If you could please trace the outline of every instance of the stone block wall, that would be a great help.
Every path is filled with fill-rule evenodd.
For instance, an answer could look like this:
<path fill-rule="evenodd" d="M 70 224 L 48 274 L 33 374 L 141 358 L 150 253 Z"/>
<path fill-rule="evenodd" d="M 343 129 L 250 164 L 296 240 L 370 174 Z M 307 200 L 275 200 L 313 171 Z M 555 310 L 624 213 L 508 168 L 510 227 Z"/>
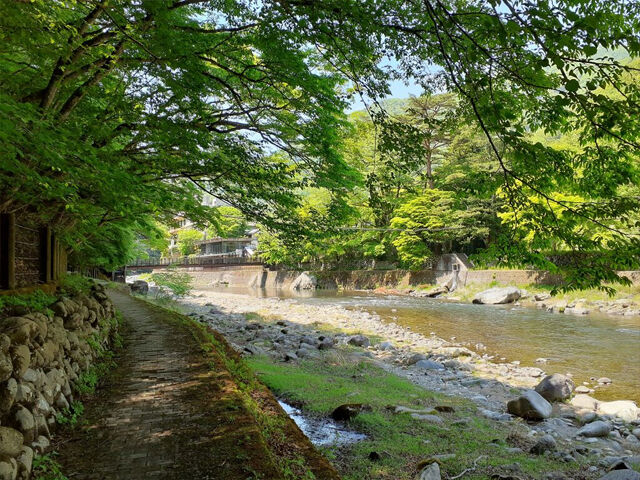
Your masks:
<path fill-rule="evenodd" d="M 96 359 L 101 348 L 108 348 L 117 327 L 114 308 L 101 285 L 95 285 L 88 295 L 78 294 L 72 298 L 62 297 L 50 307 L 54 314 L 29 313 L 0 318 L 0 480 L 30 479 L 34 455 L 46 453 L 50 438 L 56 426 L 56 419 L 74 400 L 74 384 L 82 373 L 88 370 Z"/>

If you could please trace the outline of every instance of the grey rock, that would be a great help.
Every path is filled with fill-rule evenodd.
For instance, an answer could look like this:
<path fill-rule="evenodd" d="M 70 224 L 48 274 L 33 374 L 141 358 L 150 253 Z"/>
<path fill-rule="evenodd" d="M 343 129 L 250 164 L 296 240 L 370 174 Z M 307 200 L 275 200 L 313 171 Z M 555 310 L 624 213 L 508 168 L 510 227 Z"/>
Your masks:
<path fill-rule="evenodd" d="M 324 350 L 333 348 L 335 344 L 335 342 L 334 338 L 330 337 L 323 337 L 319 342 L 317 348 L 321 350 Z"/>
<path fill-rule="evenodd" d="M 576 434 L 586 437 L 603 437 L 608 436 L 612 428 L 611 423 L 599 420 L 588 424 L 578 430 Z"/>
<path fill-rule="evenodd" d="M 535 391 L 531 390 L 526 390 L 518 399 L 512 400 L 507 403 L 507 411 L 511 414 L 529 420 L 542 420 L 550 417 L 552 410 L 551 404 Z"/>
<path fill-rule="evenodd" d="M 613 470 L 608 473 L 598 480 L 640 480 L 640 473 L 633 470 L 626 469 L 622 470 Z"/>
<path fill-rule="evenodd" d="M 413 365 L 422 360 L 427 360 L 427 359 L 426 355 L 420 353 L 416 353 L 412 355 L 405 361 L 405 364 L 409 366 Z"/>
<path fill-rule="evenodd" d="M 586 315 L 590 313 L 590 310 L 586 307 L 584 303 L 580 302 L 577 302 L 576 304 L 570 307 L 565 308 L 564 313 L 567 314 L 582 315 Z"/>
<path fill-rule="evenodd" d="M 602 377 L 597 380 L 597 382 L 600 384 L 611 384 L 612 382 L 612 380 L 610 378 L 606 377 Z"/>
<path fill-rule="evenodd" d="M 449 289 L 447 285 L 443 285 L 434 288 L 426 292 L 422 292 L 419 296 L 424 297 L 428 297 L 433 298 L 444 294 L 449 293 Z"/>
<path fill-rule="evenodd" d="M 479 409 L 479 410 L 481 414 L 487 418 L 498 421 L 508 421 L 512 418 L 509 414 L 505 413 L 501 413 L 486 409 L 482 408 Z"/>
<path fill-rule="evenodd" d="M 149 291 L 149 286 L 147 282 L 142 280 L 136 280 L 130 286 L 132 293 L 135 293 L 143 295 L 147 295 Z"/>
<path fill-rule="evenodd" d="M 294 361 L 298 359 L 298 357 L 295 353 L 291 352 L 286 352 L 284 355 L 284 361 Z"/>
<path fill-rule="evenodd" d="M 419 480 L 441 480 L 441 474 L 440 469 L 438 463 L 434 462 L 422 469 L 419 476 Z"/>
<path fill-rule="evenodd" d="M 302 290 L 314 290 L 317 286 L 317 278 L 313 275 L 308 272 L 302 272 L 292 283 L 290 287 L 292 291 L 293 290 L 299 291 Z"/>
<path fill-rule="evenodd" d="M 22 478 L 29 478 L 31 473 L 32 469 L 34 454 L 32 449 L 28 446 L 24 445 L 19 456 L 17 457 L 17 461 L 19 472 Z"/>
<path fill-rule="evenodd" d="M 594 421 L 598 418 L 597 414 L 594 412 L 587 412 L 586 414 L 582 415 L 579 419 L 582 424 L 585 424 L 590 423 Z"/>
<path fill-rule="evenodd" d="M 538 393 L 549 402 L 560 401 L 569 398 L 575 386 L 574 382 L 568 377 L 562 374 L 556 373 L 546 377 L 535 387 L 535 391 Z"/>
<path fill-rule="evenodd" d="M 361 347 L 367 347 L 370 345 L 370 341 L 368 337 L 364 335 L 359 334 L 357 335 L 351 336 L 347 341 L 348 344 Z"/>
<path fill-rule="evenodd" d="M 587 394 L 593 391 L 589 387 L 582 385 L 577 386 L 574 391 L 579 394 Z"/>
<path fill-rule="evenodd" d="M 541 455 L 547 452 L 551 452 L 556 451 L 557 447 L 557 443 L 553 436 L 546 434 L 539 438 L 530 450 L 530 453 Z"/>
<path fill-rule="evenodd" d="M 32 447 L 38 454 L 42 454 L 48 449 L 50 445 L 50 441 L 45 436 L 41 435 L 40 435 L 35 442 L 32 443 Z"/>
<path fill-rule="evenodd" d="M 306 344 L 312 347 L 312 348 L 316 348 L 316 347 L 318 343 L 317 339 L 313 337 L 308 335 L 303 335 L 300 340 L 300 344 Z"/>
<path fill-rule="evenodd" d="M 411 413 L 410 416 L 415 419 L 418 420 L 424 421 L 440 425 L 444 423 L 441 417 L 437 416 L 438 415 L 427 414 L 415 413 Z"/>
<path fill-rule="evenodd" d="M 517 288 L 513 287 L 507 287 L 501 288 L 497 287 L 486 290 L 477 294 L 473 299 L 473 304 L 504 304 L 511 303 L 519 299 L 521 295 L 521 291 Z"/>
<path fill-rule="evenodd" d="M 12 425 L 14 427 L 22 433 L 24 437 L 24 442 L 29 443 L 33 441 L 35 437 L 35 421 L 31 412 L 26 408 L 18 404 L 13 412 Z"/>
<path fill-rule="evenodd" d="M 437 362 L 430 360 L 421 360 L 417 362 L 416 361 L 415 366 L 422 369 L 431 370 L 444 370 L 445 368 L 443 365 Z"/>
<path fill-rule="evenodd" d="M 548 299 L 552 296 L 548 293 L 537 293 L 539 294 L 535 294 L 534 297 L 535 301 L 543 301 Z"/>
<path fill-rule="evenodd" d="M 380 342 L 376 347 L 378 350 L 387 351 L 395 350 L 395 348 L 391 342 L 387 341 L 382 341 L 384 342 Z"/>

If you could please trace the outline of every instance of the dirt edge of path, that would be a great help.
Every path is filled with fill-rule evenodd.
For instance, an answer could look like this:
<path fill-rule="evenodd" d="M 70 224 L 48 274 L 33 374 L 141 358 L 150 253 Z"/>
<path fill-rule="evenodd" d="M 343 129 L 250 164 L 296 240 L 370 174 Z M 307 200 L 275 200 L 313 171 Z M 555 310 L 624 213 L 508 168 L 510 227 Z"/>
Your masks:
<path fill-rule="evenodd" d="M 292 470 L 291 478 L 305 478 L 305 472 L 300 470 L 299 460 L 303 460 L 303 468 L 311 472 L 316 480 L 340 480 L 338 472 L 317 449 L 282 408 L 273 394 L 257 377 L 238 352 L 231 347 L 222 334 L 207 326 L 197 322 L 189 317 L 136 298 L 135 300 L 142 302 L 166 314 L 166 320 L 188 330 L 202 348 L 202 352 L 208 359 L 217 376 L 227 376 L 236 386 L 236 392 L 247 404 L 247 414 L 252 415 L 260 430 L 267 446 L 279 465 L 287 467 Z"/>

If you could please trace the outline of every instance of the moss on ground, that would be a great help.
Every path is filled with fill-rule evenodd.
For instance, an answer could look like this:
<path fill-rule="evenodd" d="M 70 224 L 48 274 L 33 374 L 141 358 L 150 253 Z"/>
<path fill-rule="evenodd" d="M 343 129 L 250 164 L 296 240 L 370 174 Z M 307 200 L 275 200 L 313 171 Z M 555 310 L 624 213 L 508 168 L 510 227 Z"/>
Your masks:
<path fill-rule="evenodd" d="M 223 336 L 181 313 L 178 305 L 172 302 L 161 305 L 144 298 L 150 306 L 163 311 L 163 320 L 189 331 L 207 357 L 211 370 L 219 375 L 224 371 L 228 372 L 237 389 L 233 394 L 224 396 L 228 403 L 223 410 L 234 411 L 237 416 L 246 411 L 252 416 L 255 424 L 259 429 L 261 440 L 265 442 L 270 458 L 264 460 L 276 465 L 280 472 L 279 478 L 286 480 L 311 480 L 315 479 L 338 480 L 338 474 L 328 461 L 315 448 L 288 417 L 267 387 L 259 381 L 250 367 L 228 344 Z M 238 462 L 246 445 L 238 445 L 236 451 L 228 451 L 229 458 L 235 458 Z M 254 471 L 255 478 L 264 478 L 259 471 Z"/>
<path fill-rule="evenodd" d="M 307 414 L 327 417 L 336 406 L 345 403 L 365 403 L 372 406 L 371 412 L 362 412 L 351 421 L 352 428 L 368 435 L 368 439 L 349 446 L 325 451 L 345 480 L 376 479 L 413 479 L 417 473 L 419 464 L 438 455 L 455 454 L 453 458 L 439 459 L 444 478 L 451 478 L 477 463 L 477 469 L 464 475 L 464 479 L 489 479 L 492 474 L 505 471 L 504 467 L 517 462 L 525 475 L 538 478 L 551 471 L 566 472 L 570 479 L 590 478 L 585 472 L 587 465 L 562 463 L 545 456 L 508 452 L 509 447 L 529 447 L 532 441 L 526 437 L 521 423 L 503 424 L 479 416 L 474 405 L 465 399 L 450 397 L 423 389 L 406 380 L 388 373 L 366 360 L 334 350 L 317 361 L 304 361 L 294 364 L 278 362 L 267 357 L 253 357 L 247 360 L 262 381 L 278 395 L 301 407 Z M 445 420 L 444 425 L 436 425 L 411 418 L 409 414 L 395 414 L 393 408 L 397 404 L 422 410 L 444 405 L 453 407 L 455 412 L 438 414 Z M 375 462 L 369 459 L 370 452 L 377 452 L 381 458 Z"/>

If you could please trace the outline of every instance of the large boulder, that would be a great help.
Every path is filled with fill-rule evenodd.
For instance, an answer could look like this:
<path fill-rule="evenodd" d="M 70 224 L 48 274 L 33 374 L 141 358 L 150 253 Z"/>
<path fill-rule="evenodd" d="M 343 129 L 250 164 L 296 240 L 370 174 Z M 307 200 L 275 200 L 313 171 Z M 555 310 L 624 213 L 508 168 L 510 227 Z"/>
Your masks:
<path fill-rule="evenodd" d="M 312 275 L 307 272 L 303 272 L 292 282 L 291 286 L 291 290 L 314 290 L 317 286 L 317 281 L 316 277 Z"/>
<path fill-rule="evenodd" d="M 562 401 L 569 398 L 575 386 L 574 382 L 568 377 L 562 374 L 557 373 L 545 377 L 534 389 L 538 393 L 549 402 Z"/>
<path fill-rule="evenodd" d="M 618 400 L 620 401 L 603 402 L 599 402 L 597 406 L 597 412 L 603 415 L 608 415 L 618 417 L 627 422 L 631 422 L 636 420 L 640 414 L 640 410 L 637 406 L 635 402 L 627 400 Z"/>
<path fill-rule="evenodd" d="M 552 405 L 534 390 L 527 390 L 517 399 L 512 400 L 507 403 L 507 410 L 510 414 L 529 420 L 533 420 L 537 421 L 549 418 L 552 412 Z"/>
<path fill-rule="evenodd" d="M 473 304 L 504 304 L 511 303 L 517 300 L 521 297 L 521 292 L 518 288 L 512 287 L 506 287 L 502 288 L 492 288 L 479 293 L 473 298 Z"/>
<path fill-rule="evenodd" d="M 130 285 L 132 293 L 135 293 L 143 295 L 147 295 L 149 290 L 149 286 L 147 282 L 142 280 L 136 280 Z"/>

